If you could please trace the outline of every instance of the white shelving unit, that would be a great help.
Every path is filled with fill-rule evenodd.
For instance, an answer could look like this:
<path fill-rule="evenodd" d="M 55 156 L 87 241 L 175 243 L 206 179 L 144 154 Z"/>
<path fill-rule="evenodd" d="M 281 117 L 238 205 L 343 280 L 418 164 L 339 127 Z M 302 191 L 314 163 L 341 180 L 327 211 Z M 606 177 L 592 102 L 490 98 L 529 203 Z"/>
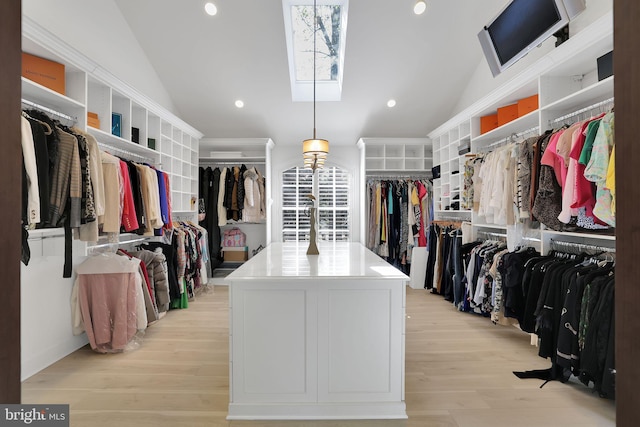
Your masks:
<path fill-rule="evenodd" d="M 596 21 L 588 28 L 577 34 L 536 63 L 527 71 L 451 119 L 429 135 L 433 142 L 434 165 L 440 166 L 440 178 L 434 180 L 434 193 L 436 218 L 457 216 L 472 223 L 474 232 L 481 231 L 505 233 L 507 226 L 486 223 L 485 219 L 477 216 L 475 212 L 447 209 L 462 188 L 465 157 L 458 154 L 457 148 L 460 143 L 470 141 L 472 153 L 489 151 L 518 135 L 528 133 L 537 134 L 558 125 L 565 116 L 596 111 L 603 105 L 613 101 L 614 76 L 598 81 L 597 74 L 597 58 L 613 49 L 613 28 L 611 24 L 612 16 L 608 14 Z M 532 241 L 537 241 L 542 254 L 550 250 L 552 240 L 556 240 L 610 247 L 615 246 L 615 235 L 586 232 L 561 232 L 546 230 L 544 226 L 530 237 Z M 495 113 L 498 108 L 536 94 L 540 95 L 538 109 L 488 132 L 480 134 L 480 117 Z M 575 117 L 567 121 L 576 121 Z"/>
<path fill-rule="evenodd" d="M 460 209 L 460 205 L 452 207 L 451 205 L 456 202 L 461 203 L 461 193 L 463 186 L 463 174 L 464 156 L 459 156 L 459 151 L 462 146 L 470 146 L 471 142 L 470 126 L 469 121 L 465 121 L 453 127 L 447 132 L 433 139 L 433 150 L 434 166 L 440 166 L 440 177 L 434 179 L 434 209 L 436 214 L 445 215 L 455 215 L 465 219 L 470 213 L 468 210 Z"/>
<path fill-rule="evenodd" d="M 433 160 L 430 140 L 426 138 L 361 138 L 358 142 L 358 146 L 364 151 L 365 165 L 365 169 L 367 173 L 386 172 L 420 173 L 431 172 L 431 168 L 433 164 Z"/>
<path fill-rule="evenodd" d="M 65 64 L 66 95 L 62 95 L 28 79 L 22 78 L 22 99 L 38 105 L 45 111 L 49 110 L 73 117 L 76 126 L 92 134 L 98 141 L 102 149 L 123 157 L 128 157 L 139 161 L 144 160 L 169 174 L 170 179 L 172 211 L 179 213 L 196 213 L 197 183 L 198 147 L 201 133 L 161 107 L 133 90 L 129 90 L 125 84 L 104 72 L 94 75 L 93 70 L 100 67 L 96 64 L 88 66 L 89 59 L 81 58 L 84 67 L 76 65 L 78 52 L 73 59 L 63 58 L 57 51 L 57 40 L 46 40 L 45 44 L 29 37 L 28 25 L 23 40 L 23 51 Z M 118 137 L 112 133 L 112 113 L 121 114 L 121 133 Z M 97 113 L 101 126 L 97 128 L 87 125 L 87 112 Z M 133 141 L 133 127 L 138 128 L 138 142 Z"/>

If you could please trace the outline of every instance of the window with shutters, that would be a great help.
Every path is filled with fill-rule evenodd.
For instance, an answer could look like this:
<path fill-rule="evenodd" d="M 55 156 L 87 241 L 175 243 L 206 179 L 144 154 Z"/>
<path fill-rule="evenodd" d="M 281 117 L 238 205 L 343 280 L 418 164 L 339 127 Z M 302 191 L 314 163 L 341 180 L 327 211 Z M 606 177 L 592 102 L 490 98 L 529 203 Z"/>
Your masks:
<path fill-rule="evenodd" d="M 283 172 L 283 217 L 283 241 L 308 241 L 310 228 L 309 209 L 312 205 L 308 195 L 314 193 L 318 195 L 318 207 L 317 216 L 319 241 L 348 241 L 350 234 L 349 211 L 349 175 L 343 170 L 336 167 L 331 167 L 319 170 L 316 184 L 311 170 L 296 167 Z M 317 191 L 313 192 L 314 186 L 317 186 Z"/>

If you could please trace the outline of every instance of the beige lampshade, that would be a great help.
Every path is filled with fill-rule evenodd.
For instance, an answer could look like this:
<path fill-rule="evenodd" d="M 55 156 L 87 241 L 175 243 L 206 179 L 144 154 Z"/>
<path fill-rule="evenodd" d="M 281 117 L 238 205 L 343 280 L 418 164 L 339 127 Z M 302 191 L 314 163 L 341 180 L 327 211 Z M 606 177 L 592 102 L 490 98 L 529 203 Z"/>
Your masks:
<path fill-rule="evenodd" d="M 329 141 L 322 139 L 309 139 L 303 141 L 303 153 L 304 167 L 313 169 L 314 170 L 323 168 L 329 151 Z"/>
<path fill-rule="evenodd" d="M 329 151 L 329 141 L 322 139 L 308 139 L 303 141 L 303 154 L 322 154 L 326 155 Z"/>

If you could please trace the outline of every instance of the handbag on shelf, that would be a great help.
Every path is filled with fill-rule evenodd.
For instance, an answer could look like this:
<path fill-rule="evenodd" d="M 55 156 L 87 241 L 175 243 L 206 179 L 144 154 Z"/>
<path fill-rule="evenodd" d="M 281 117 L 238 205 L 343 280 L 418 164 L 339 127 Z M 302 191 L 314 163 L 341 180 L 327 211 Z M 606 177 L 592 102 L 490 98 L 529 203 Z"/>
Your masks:
<path fill-rule="evenodd" d="M 232 228 L 224 231 L 223 238 L 223 247 L 242 247 L 246 246 L 246 236 L 237 226 Z"/>

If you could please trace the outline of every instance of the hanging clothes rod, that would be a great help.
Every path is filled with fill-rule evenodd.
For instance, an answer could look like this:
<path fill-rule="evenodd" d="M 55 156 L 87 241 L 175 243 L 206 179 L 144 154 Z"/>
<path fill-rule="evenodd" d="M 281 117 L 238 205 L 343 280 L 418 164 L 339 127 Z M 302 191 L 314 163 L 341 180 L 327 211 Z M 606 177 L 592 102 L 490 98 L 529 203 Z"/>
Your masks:
<path fill-rule="evenodd" d="M 239 166 L 243 164 L 262 165 L 266 164 L 266 161 L 262 160 L 256 160 L 234 161 L 220 161 L 212 159 L 199 159 L 199 165 L 208 165 L 231 166 Z"/>
<path fill-rule="evenodd" d="M 60 228 L 57 229 L 60 230 L 60 234 L 56 234 L 36 235 L 30 234 L 28 238 L 29 241 L 37 241 L 49 239 L 54 238 L 63 238 L 65 237 L 64 233 L 64 229 Z"/>
<path fill-rule="evenodd" d="M 551 239 L 550 242 L 552 249 L 555 245 L 559 250 L 560 248 L 567 249 L 577 249 L 580 251 L 589 250 L 599 252 L 604 252 L 615 253 L 615 248 L 599 246 L 595 245 L 579 243 L 572 242 L 562 241 Z"/>
<path fill-rule="evenodd" d="M 479 152 L 484 152 L 488 149 L 505 144 L 518 142 L 519 139 L 529 134 L 535 133 L 539 133 L 539 126 L 535 126 L 520 132 L 511 134 L 511 135 L 500 140 L 494 142 L 482 148 Z"/>
<path fill-rule="evenodd" d="M 549 120 L 549 125 L 554 124 L 565 120 L 571 118 L 578 116 L 581 114 L 592 111 L 592 110 L 606 106 L 614 103 L 614 97 L 598 102 L 589 106 L 573 112 L 555 119 Z"/>
<path fill-rule="evenodd" d="M 156 236 L 146 236 L 148 237 L 144 237 L 133 239 L 122 241 L 114 242 L 110 242 L 92 245 L 88 246 L 87 249 L 91 251 L 91 250 L 101 248 L 115 246 L 120 246 L 135 243 L 151 240 L 149 239 Z"/>
<path fill-rule="evenodd" d="M 173 222 L 193 222 L 196 212 L 193 213 L 193 214 L 189 216 L 181 215 L 175 216 L 177 215 L 172 215 L 172 218 Z"/>
<path fill-rule="evenodd" d="M 413 174 L 409 175 L 399 175 L 395 174 L 385 175 L 366 175 L 366 180 L 420 180 L 429 179 L 429 173 L 425 172 L 425 175 L 417 175 Z"/>
<path fill-rule="evenodd" d="M 507 235 L 506 233 L 502 233 L 490 232 L 480 230 L 476 232 L 478 235 L 482 235 L 489 239 L 493 238 L 499 240 L 505 240 L 507 239 Z"/>
<path fill-rule="evenodd" d="M 59 112 L 50 108 L 41 105 L 31 101 L 23 99 L 21 101 L 23 105 L 39 110 L 46 113 L 54 115 L 60 118 L 65 119 L 73 123 L 77 123 L 77 117 L 73 117 L 67 114 Z"/>
<path fill-rule="evenodd" d="M 436 219 L 432 219 L 432 223 L 442 225 L 452 225 L 454 224 L 460 226 L 464 222 L 470 222 L 469 218 L 465 215 L 463 215 L 467 213 L 465 212 L 460 216 L 440 216 Z"/>
<path fill-rule="evenodd" d="M 437 220 L 431 220 L 432 224 L 438 225 L 444 227 L 452 226 L 458 228 L 460 228 L 463 222 L 463 221 L 459 219 L 455 219 L 447 220 L 439 219 Z"/>
<path fill-rule="evenodd" d="M 440 220 L 447 221 L 445 220 L 456 221 L 469 221 L 468 216 L 470 215 L 471 211 L 454 211 L 461 215 L 450 215 L 438 214 L 438 218 L 435 220 Z"/>
<path fill-rule="evenodd" d="M 138 159 L 143 160 L 143 162 L 154 164 L 155 163 L 152 158 L 146 156 L 131 152 L 127 150 L 117 147 L 98 141 L 98 145 L 108 151 L 112 151 L 117 152 L 124 155 L 128 157 L 133 157 Z"/>

